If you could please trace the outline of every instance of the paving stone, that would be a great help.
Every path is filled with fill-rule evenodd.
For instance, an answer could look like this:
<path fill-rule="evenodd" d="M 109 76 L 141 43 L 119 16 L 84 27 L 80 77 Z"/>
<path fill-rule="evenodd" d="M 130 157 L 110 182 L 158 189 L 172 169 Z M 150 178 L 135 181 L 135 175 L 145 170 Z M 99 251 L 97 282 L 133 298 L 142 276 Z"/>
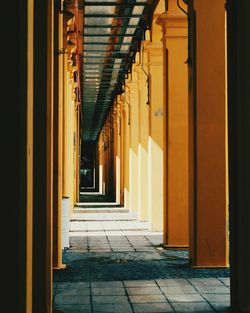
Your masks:
<path fill-rule="evenodd" d="M 73 304 L 75 305 L 63 305 L 57 306 L 54 310 L 53 308 L 53 313 L 58 313 L 56 312 L 65 313 L 91 313 L 91 305 L 77 305 Z"/>
<path fill-rule="evenodd" d="M 90 288 L 84 287 L 82 288 L 69 288 L 71 289 L 65 288 L 61 288 L 57 289 L 56 294 L 57 295 L 78 295 L 76 296 L 85 295 L 90 295 Z"/>
<path fill-rule="evenodd" d="M 214 310 L 208 303 L 204 302 L 193 302 L 195 303 L 190 302 L 188 303 L 171 303 L 176 313 L 177 312 L 195 312 L 199 313 L 204 312 L 215 312 Z"/>
<path fill-rule="evenodd" d="M 123 252 L 121 251 L 125 252 L 129 252 L 136 251 L 132 248 L 128 248 L 118 249 L 113 249 L 115 248 L 111 249 L 115 252 L 119 252 L 119 251 Z"/>
<path fill-rule="evenodd" d="M 143 252 L 148 251 L 153 251 L 156 249 L 154 248 L 146 248 L 142 249 L 144 248 L 137 249 L 136 247 L 136 251 L 138 252 L 142 252 L 145 251 Z"/>
<path fill-rule="evenodd" d="M 157 284 L 161 287 L 170 286 L 179 286 L 190 285 L 190 283 L 185 279 L 173 279 L 169 278 L 171 279 L 158 279 L 156 280 Z"/>
<path fill-rule="evenodd" d="M 104 295 L 125 295 L 125 289 L 123 288 L 92 288 L 91 291 L 92 295 L 97 295 L 99 296 Z"/>
<path fill-rule="evenodd" d="M 219 286 L 223 286 L 223 283 L 216 278 L 190 278 L 188 279 L 193 285 L 202 286 L 217 286 L 217 285 Z"/>
<path fill-rule="evenodd" d="M 91 287 L 94 288 L 92 287 L 103 288 L 123 288 L 123 285 L 121 281 L 94 281 L 96 282 L 91 282 Z"/>
<path fill-rule="evenodd" d="M 129 244 L 121 244 L 117 245 L 110 243 L 110 247 L 118 249 L 121 248 L 131 248 L 133 247 Z"/>
<path fill-rule="evenodd" d="M 55 283 L 53 290 L 56 307 L 66 308 L 64 313 L 106 313 L 169 312 L 174 312 L 172 304 L 179 305 L 177 312 L 208 312 L 215 309 L 219 312 L 223 312 L 227 307 L 228 301 L 223 301 L 219 296 L 229 295 L 229 271 L 225 269 L 193 269 L 188 266 L 188 251 L 157 249 L 163 238 L 162 233 L 152 232 L 143 230 L 146 225 L 127 219 L 133 216 L 128 214 L 126 220 L 122 221 L 125 213 L 112 213 L 113 208 L 109 207 L 106 211 L 111 213 L 100 213 L 100 209 L 95 209 L 96 213 L 78 213 L 73 218 L 90 219 L 89 221 L 72 222 L 70 226 L 81 229 L 79 231 L 70 233 L 70 241 L 71 249 L 63 252 L 63 262 L 68 265 L 67 269 L 62 271 L 54 271 L 53 275 Z M 204 300 L 203 293 L 207 296 L 217 296 Z M 93 297 L 92 310 L 89 304 Z M 98 222 L 91 222 L 90 220 L 97 218 Z M 88 282 L 78 282 L 81 280 L 92 281 Z M 113 218 L 112 222 L 105 220 Z M 92 231 L 85 231 L 88 227 Z M 210 308 L 208 300 L 212 303 Z M 123 263 L 122 259 L 128 261 Z M 132 304 L 127 301 L 131 300 Z M 86 304 L 82 303 L 87 300 Z"/>
<path fill-rule="evenodd" d="M 157 286 L 154 280 L 129 280 L 127 281 L 123 281 L 124 285 L 127 287 L 149 287 L 153 286 L 155 287 Z"/>
<path fill-rule="evenodd" d="M 151 303 L 158 302 L 167 302 L 165 296 L 161 295 L 137 295 L 133 296 L 129 296 L 131 303 Z"/>
<path fill-rule="evenodd" d="M 72 249 L 68 252 L 74 253 L 72 252 L 78 252 L 83 253 L 84 252 L 88 252 L 88 250 L 86 249 Z"/>
<path fill-rule="evenodd" d="M 197 294 L 175 294 L 171 295 L 166 295 L 167 299 L 171 302 L 205 302 L 205 300 L 201 295 Z"/>
<path fill-rule="evenodd" d="M 209 302 L 216 301 L 216 302 L 219 301 L 228 301 L 229 303 L 230 299 L 230 294 L 203 294 L 203 297 L 209 301 Z"/>
<path fill-rule="evenodd" d="M 133 309 L 135 313 L 156 313 L 154 312 L 161 313 L 170 312 L 174 312 L 172 308 L 169 303 L 141 303 L 139 304 L 133 304 Z"/>
<path fill-rule="evenodd" d="M 128 300 L 127 296 L 122 296 L 116 295 L 118 296 L 92 296 L 92 303 L 95 304 L 108 304 L 123 303 L 127 303 L 128 301 Z"/>
<path fill-rule="evenodd" d="M 228 294 L 230 293 L 230 289 L 228 287 L 224 286 L 210 286 L 204 285 L 206 286 L 201 286 L 198 285 L 194 287 L 201 293 L 208 294 L 212 293 L 210 294 Z"/>
<path fill-rule="evenodd" d="M 109 252 L 113 251 L 110 249 L 89 249 L 90 252 L 95 252 L 100 253 Z"/>
<path fill-rule="evenodd" d="M 229 312 L 230 306 L 230 301 L 211 301 L 210 303 L 214 309 L 218 312 Z M 233 313 L 232 310 L 231 312 Z"/>
<path fill-rule="evenodd" d="M 199 292 L 190 285 L 184 285 L 182 286 L 175 286 L 161 287 L 161 291 L 162 290 L 164 294 L 168 295 L 177 294 L 196 294 Z"/>
<path fill-rule="evenodd" d="M 230 278 L 226 277 L 221 277 L 219 278 L 218 278 L 222 283 L 229 287 L 230 285 Z"/>
<path fill-rule="evenodd" d="M 74 295 L 64 295 L 60 294 L 62 295 L 56 295 L 54 301 L 57 304 L 61 304 L 59 305 L 66 304 L 90 304 L 90 296 Z"/>
<path fill-rule="evenodd" d="M 157 287 L 134 287 L 136 288 L 129 287 L 131 288 L 126 288 L 128 295 L 149 295 L 158 294 L 162 294 L 161 290 Z"/>
<path fill-rule="evenodd" d="M 57 288 L 67 288 L 69 289 L 74 288 L 72 289 L 80 288 L 89 287 L 90 285 L 90 283 L 88 282 L 57 282 Z"/>
<path fill-rule="evenodd" d="M 96 313 L 132 313 L 132 309 L 130 305 L 125 303 L 123 304 L 93 304 L 93 312 Z"/>

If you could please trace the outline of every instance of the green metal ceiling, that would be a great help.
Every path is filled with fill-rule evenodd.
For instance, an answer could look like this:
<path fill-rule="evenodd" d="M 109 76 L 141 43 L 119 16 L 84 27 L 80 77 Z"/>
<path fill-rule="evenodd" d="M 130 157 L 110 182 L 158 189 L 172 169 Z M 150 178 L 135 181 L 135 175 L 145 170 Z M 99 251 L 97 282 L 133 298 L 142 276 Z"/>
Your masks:
<path fill-rule="evenodd" d="M 95 141 L 98 136 L 116 96 L 122 93 L 126 77 L 131 70 L 132 63 L 134 62 L 136 52 L 140 50 L 140 43 L 144 36 L 146 28 L 149 27 L 148 22 L 155 1 L 135 0 L 118 1 L 110 0 L 88 0 L 83 3 L 84 16 L 83 19 L 83 42 L 82 65 L 82 78 L 81 76 L 82 87 L 83 123 L 82 128 L 83 132 L 82 137 L 84 141 Z"/>

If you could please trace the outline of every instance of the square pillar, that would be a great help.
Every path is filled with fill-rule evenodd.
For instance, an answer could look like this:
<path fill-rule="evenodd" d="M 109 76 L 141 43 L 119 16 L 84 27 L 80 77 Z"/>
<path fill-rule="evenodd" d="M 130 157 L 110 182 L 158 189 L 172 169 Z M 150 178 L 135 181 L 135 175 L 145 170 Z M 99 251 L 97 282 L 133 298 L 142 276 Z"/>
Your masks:
<path fill-rule="evenodd" d="M 162 27 L 163 39 L 162 37 L 164 61 L 163 65 L 164 77 L 164 89 L 163 93 L 164 103 L 164 130 L 163 134 L 164 138 L 164 205 L 165 218 L 164 229 L 164 243 L 166 247 L 188 247 L 188 148 L 188 68 L 186 63 L 188 52 L 187 48 L 188 42 L 187 16 L 179 9 L 175 1 L 170 1 L 168 11 L 160 15 L 157 21 Z"/>
<path fill-rule="evenodd" d="M 194 0 L 189 9 L 190 19 L 190 35 L 191 39 L 189 65 L 191 74 L 189 84 L 190 100 L 189 104 L 190 142 L 190 161 L 189 165 L 190 175 L 190 195 L 191 199 L 190 206 L 190 264 L 195 267 L 228 267 L 228 197 L 227 174 L 227 126 L 226 117 L 227 113 L 226 82 L 225 33 L 225 0 Z"/>
<path fill-rule="evenodd" d="M 250 313 L 249 283 L 250 279 L 250 247 L 249 243 L 250 233 L 250 229 L 249 225 L 250 219 L 250 147 L 249 143 L 250 125 L 250 62 L 249 58 L 250 52 L 250 22 L 249 18 L 250 6 L 250 1 L 246 0 L 238 1 L 228 0 L 227 5 L 228 19 L 227 17 L 228 43 L 228 98 L 229 144 L 229 196 L 230 208 L 229 212 L 230 222 L 230 254 L 231 302 L 232 312 L 241 312 Z"/>
<path fill-rule="evenodd" d="M 163 99 L 162 95 L 163 85 L 163 69 L 162 64 L 163 60 L 162 47 L 162 43 L 157 41 L 158 42 L 146 43 L 145 46 L 148 57 L 148 71 L 150 79 L 149 81 L 150 85 L 149 112 L 149 126 L 148 149 L 148 220 L 151 225 L 151 229 L 154 231 L 163 231 Z"/>

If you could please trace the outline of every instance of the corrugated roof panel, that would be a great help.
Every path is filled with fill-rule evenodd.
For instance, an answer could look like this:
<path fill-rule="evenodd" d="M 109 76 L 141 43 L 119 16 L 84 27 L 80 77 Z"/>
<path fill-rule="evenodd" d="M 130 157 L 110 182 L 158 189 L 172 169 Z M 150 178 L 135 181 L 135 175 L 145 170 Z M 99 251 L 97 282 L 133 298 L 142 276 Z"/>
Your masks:
<path fill-rule="evenodd" d="M 143 23 L 143 15 L 149 11 L 144 9 L 148 3 L 144 0 L 132 1 L 94 0 L 88 0 L 84 6 L 83 44 L 82 67 L 82 84 L 83 124 L 83 139 L 95 141 L 104 123 L 109 110 L 113 103 L 115 96 L 121 92 L 123 83 L 130 68 L 135 54 L 134 45 L 135 41 L 141 41 L 145 28 L 145 23 Z"/>

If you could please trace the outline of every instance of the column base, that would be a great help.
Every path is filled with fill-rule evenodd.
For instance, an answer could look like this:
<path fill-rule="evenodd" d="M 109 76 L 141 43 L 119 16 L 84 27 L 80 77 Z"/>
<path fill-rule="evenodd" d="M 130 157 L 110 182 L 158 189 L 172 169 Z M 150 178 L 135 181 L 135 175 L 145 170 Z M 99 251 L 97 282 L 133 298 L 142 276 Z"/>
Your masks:
<path fill-rule="evenodd" d="M 187 245 L 174 245 L 162 244 L 164 245 L 160 245 L 165 249 L 179 249 L 188 250 L 189 248 L 189 246 Z"/>
<path fill-rule="evenodd" d="M 190 268 L 199 269 L 204 268 L 213 269 L 217 268 L 218 269 L 222 268 L 220 269 L 225 269 L 229 268 L 229 266 L 225 266 L 227 265 L 224 266 L 222 264 L 222 266 L 220 265 L 216 266 L 215 264 L 214 266 L 212 265 L 207 266 L 203 265 L 205 266 L 194 265 L 190 265 Z"/>
<path fill-rule="evenodd" d="M 62 264 L 55 267 L 54 265 L 53 270 L 59 270 L 64 269 L 68 266 L 66 264 Z"/>

